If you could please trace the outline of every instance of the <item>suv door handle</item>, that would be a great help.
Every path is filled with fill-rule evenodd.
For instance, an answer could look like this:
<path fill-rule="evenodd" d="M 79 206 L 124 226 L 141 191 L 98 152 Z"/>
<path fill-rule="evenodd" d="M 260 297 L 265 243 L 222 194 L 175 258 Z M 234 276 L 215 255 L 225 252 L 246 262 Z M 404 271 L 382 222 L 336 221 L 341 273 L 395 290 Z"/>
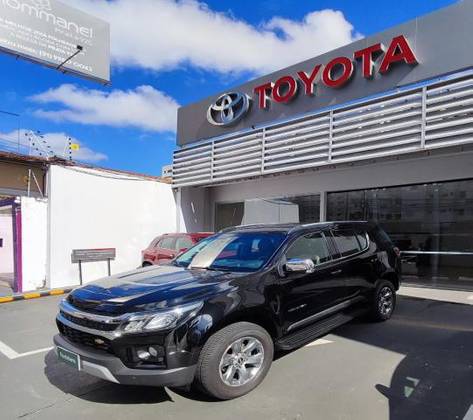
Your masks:
<path fill-rule="evenodd" d="M 340 269 L 333 271 L 329 274 L 333 275 L 337 275 L 342 273 L 342 270 Z"/>

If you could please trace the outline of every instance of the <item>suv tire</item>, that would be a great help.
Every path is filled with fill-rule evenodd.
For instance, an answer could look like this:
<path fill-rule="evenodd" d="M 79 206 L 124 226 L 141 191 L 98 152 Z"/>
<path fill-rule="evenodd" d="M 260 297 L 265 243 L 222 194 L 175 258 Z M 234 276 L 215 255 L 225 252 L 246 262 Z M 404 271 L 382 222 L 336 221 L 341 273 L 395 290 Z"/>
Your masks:
<path fill-rule="evenodd" d="M 385 321 L 389 319 L 394 311 L 396 304 L 396 291 L 394 286 L 391 282 L 386 280 L 381 280 L 376 288 L 372 302 L 371 315 L 374 321 Z"/>
<path fill-rule="evenodd" d="M 256 387 L 262 382 L 270 367 L 273 359 L 274 349 L 272 338 L 265 329 L 255 324 L 247 322 L 239 322 L 227 326 L 213 334 L 207 341 L 201 351 L 197 365 L 196 378 L 197 385 L 206 393 L 220 400 L 226 400 L 236 398 L 246 394 Z"/>

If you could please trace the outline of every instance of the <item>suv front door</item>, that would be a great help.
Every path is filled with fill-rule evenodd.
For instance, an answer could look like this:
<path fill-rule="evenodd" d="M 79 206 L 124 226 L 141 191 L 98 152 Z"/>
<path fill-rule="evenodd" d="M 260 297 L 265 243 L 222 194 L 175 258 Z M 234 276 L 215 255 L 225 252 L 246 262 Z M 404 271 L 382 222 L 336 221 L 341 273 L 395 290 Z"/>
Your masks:
<path fill-rule="evenodd" d="M 314 315 L 334 305 L 343 299 L 346 295 L 345 283 L 337 264 L 333 258 L 324 232 L 314 232 L 299 237 L 289 246 L 285 254 L 285 259 L 311 259 L 315 265 L 315 271 L 311 273 L 286 273 L 286 277 L 281 280 L 282 288 L 282 311 L 284 319 L 284 329 L 291 329 L 291 325 L 309 323 Z"/>

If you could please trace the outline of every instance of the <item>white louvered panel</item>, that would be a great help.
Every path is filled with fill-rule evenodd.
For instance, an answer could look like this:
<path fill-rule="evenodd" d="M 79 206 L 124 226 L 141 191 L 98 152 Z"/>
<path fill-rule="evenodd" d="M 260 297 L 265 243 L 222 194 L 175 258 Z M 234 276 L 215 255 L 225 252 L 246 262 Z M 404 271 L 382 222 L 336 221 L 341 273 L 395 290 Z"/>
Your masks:
<path fill-rule="evenodd" d="M 439 94 L 443 93 L 447 91 L 451 91 L 457 89 L 459 89 L 470 86 L 473 86 L 473 79 L 471 78 L 467 78 L 459 81 L 453 81 L 448 82 L 440 83 L 440 85 L 436 87 L 429 87 L 428 90 L 430 95 Z"/>
<path fill-rule="evenodd" d="M 328 150 L 329 144 L 324 145 L 315 147 L 306 148 L 301 150 L 286 152 L 270 155 L 265 155 L 265 166 L 272 164 L 276 161 L 283 161 L 286 159 L 298 156 L 304 155 L 304 158 L 307 160 L 311 159 L 313 153 L 322 152 L 326 151 L 327 158 L 328 156 Z"/>
<path fill-rule="evenodd" d="M 301 121 L 297 122 L 292 122 L 284 124 L 279 124 L 274 127 L 275 128 L 271 127 L 267 129 L 267 135 L 269 131 L 271 135 L 275 135 L 279 133 L 284 132 L 288 130 L 298 129 L 302 128 L 306 126 L 316 127 L 320 123 L 329 123 L 329 118 L 328 114 L 326 114 L 321 116 L 319 115 L 315 117 L 305 118 Z"/>
<path fill-rule="evenodd" d="M 194 147 L 187 149 L 182 149 L 174 152 L 174 158 L 177 160 L 184 160 L 188 158 L 190 158 L 197 155 L 201 155 L 205 153 L 207 153 L 211 151 L 212 145 L 210 144 L 206 144 L 200 146 Z"/>
<path fill-rule="evenodd" d="M 355 154 L 347 157 L 338 158 L 332 160 L 332 163 L 341 163 L 352 162 L 361 160 L 372 159 L 387 156 L 391 156 L 394 154 L 392 150 L 378 150 L 373 153 L 368 153 L 364 152 L 359 154 Z M 407 147 L 397 148 L 396 150 L 396 154 L 402 154 L 412 152 L 419 150 L 418 144 L 415 144 Z"/>
<path fill-rule="evenodd" d="M 304 117 L 265 128 L 263 145 L 263 129 L 258 129 L 240 136 L 235 135 L 200 145 L 182 149 L 174 153 L 173 172 L 173 186 L 196 185 L 210 185 L 215 182 L 231 181 L 260 175 L 286 172 L 338 163 L 342 163 L 410 153 L 426 148 L 437 148 L 460 144 L 473 143 L 473 76 L 434 83 L 426 87 L 426 97 L 423 103 L 423 90 L 419 87 L 400 93 L 332 111 L 332 121 L 328 111 L 309 117 Z"/>
<path fill-rule="evenodd" d="M 357 120 L 365 120 L 366 118 L 370 118 L 374 116 L 381 115 L 385 109 L 389 110 L 391 106 L 397 106 L 422 100 L 422 95 L 419 91 L 414 93 L 407 93 L 403 95 L 399 95 L 391 99 L 385 99 L 373 101 L 366 105 L 363 104 L 351 107 L 347 110 L 338 110 L 334 111 L 337 115 L 339 122 L 351 122 Z M 336 125 L 335 121 L 333 125 Z"/>
<path fill-rule="evenodd" d="M 266 140 L 271 143 L 281 139 L 284 140 L 294 137 L 315 136 L 321 134 L 328 133 L 329 121 L 325 121 L 309 126 L 310 127 L 298 128 L 290 127 L 283 132 L 279 131 L 275 135 L 270 129 L 266 134 Z"/>
<path fill-rule="evenodd" d="M 225 156 L 223 157 L 219 156 L 218 160 L 218 164 L 224 164 L 233 162 L 237 162 L 239 161 L 257 157 L 261 160 L 261 149 L 259 148 L 255 151 L 246 153 L 234 156 L 235 155 Z"/>
<path fill-rule="evenodd" d="M 391 131 L 404 129 L 409 127 L 418 126 L 420 133 L 421 118 L 416 118 L 414 119 L 410 118 L 405 121 L 397 122 L 393 123 L 389 120 L 380 122 L 376 127 L 372 127 L 368 129 L 362 129 L 351 132 L 347 134 L 340 135 L 335 133 L 333 136 L 333 143 L 360 138 L 362 138 L 377 134 L 385 133 Z"/>
<path fill-rule="evenodd" d="M 445 84 L 438 87 L 431 88 L 427 88 L 425 140 L 425 148 L 436 147 L 444 147 L 471 142 L 473 131 L 473 78 Z"/>
<path fill-rule="evenodd" d="M 173 183 L 179 184 L 200 183 L 205 183 L 211 180 L 212 150 L 212 144 L 206 144 L 196 147 L 179 150 L 174 153 L 173 172 Z"/>
<path fill-rule="evenodd" d="M 229 140 L 222 140 L 214 142 L 214 155 L 212 179 L 216 181 L 226 180 L 248 176 L 261 167 L 262 139 L 262 132 L 259 131 L 248 136 L 233 138 Z M 247 140 L 240 140 L 245 138 Z"/>
<path fill-rule="evenodd" d="M 277 166 L 265 169 L 264 173 L 267 174 L 278 173 L 296 170 L 311 168 L 326 165 L 327 163 L 327 155 L 326 153 L 318 155 L 313 155 L 309 162 L 298 163 L 304 160 L 303 158 L 289 159 L 285 162 L 281 163 Z"/>
<path fill-rule="evenodd" d="M 411 117 L 419 117 L 421 114 L 421 108 L 422 104 L 420 103 L 410 104 L 408 108 L 402 107 L 398 107 L 391 113 L 384 114 L 380 117 L 369 119 L 365 121 L 361 121 L 354 124 L 346 125 L 342 125 L 337 128 L 332 129 L 334 134 L 335 134 L 353 131 L 362 129 L 368 127 L 376 126 L 381 123 L 407 119 Z"/>
<path fill-rule="evenodd" d="M 451 108 L 444 108 L 440 110 L 441 112 L 432 113 L 430 109 L 428 115 L 426 118 L 426 122 L 434 123 L 435 122 L 440 122 L 445 119 L 450 117 L 454 117 L 467 115 L 471 115 L 473 112 L 473 107 L 466 106 L 462 107 L 457 104 L 452 104 L 452 108 L 455 107 L 454 111 L 450 111 Z M 473 104 L 473 98 L 471 103 Z"/>
<path fill-rule="evenodd" d="M 260 156 L 257 158 L 251 159 L 247 159 L 246 158 L 244 162 L 240 161 L 237 161 L 233 163 L 228 163 L 222 164 L 221 160 L 220 162 L 214 164 L 214 171 L 216 171 L 230 168 L 246 166 L 247 165 L 254 164 L 252 165 L 260 164 L 261 160 Z"/>
<path fill-rule="evenodd" d="M 387 142 L 381 142 L 377 144 L 373 144 L 368 146 L 364 145 L 361 147 L 342 150 L 332 151 L 332 160 L 335 161 L 337 156 L 344 155 L 356 155 L 358 156 L 366 151 L 370 156 L 372 151 L 378 149 L 390 149 L 392 153 L 397 148 L 402 148 L 399 146 L 404 146 L 407 144 L 418 143 L 420 137 L 416 136 L 401 140 L 397 139 L 395 141 Z"/>
<path fill-rule="evenodd" d="M 441 91 L 440 93 L 430 96 L 430 92 L 428 92 L 427 105 L 437 104 L 442 102 L 446 102 L 467 97 L 473 96 L 473 86 L 468 86 L 460 89 L 454 89 L 445 91 Z"/>
<path fill-rule="evenodd" d="M 207 158 L 194 161 L 191 167 L 187 162 L 175 163 L 174 162 L 173 169 L 174 171 L 182 169 L 192 168 L 195 169 L 205 168 L 209 167 L 210 157 L 207 157 Z"/>
<path fill-rule="evenodd" d="M 358 146 L 364 144 L 366 145 L 372 143 L 381 142 L 395 138 L 401 138 L 405 136 L 411 136 L 419 133 L 419 130 L 416 126 L 416 128 L 404 130 L 398 130 L 388 133 L 383 133 L 379 135 L 374 136 L 366 137 L 359 139 L 348 141 L 334 143 L 332 146 L 332 151 L 343 148 L 349 148 L 352 146 Z"/>
<path fill-rule="evenodd" d="M 177 178 L 177 181 L 182 183 L 183 182 L 196 181 L 203 182 L 207 182 L 210 177 L 208 174 L 196 174 L 192 173 L 192 174 L 184 176 Z"/>
<path fill-rule="evenodd" d="M 383 154 L 395 154 L 407 147 L 420 147 L 422 128 L 422 92 L 416 91 L 392 98 L 373 101 L 368 105 L 353 107 L 349 110 L 333 111 L 333 128 L 331 158 L 331 162 L 338 162 L 352 159 L 357 160 L 369 157 L 376 153 Z"/>
<path fill-rule="evenodd" d="M 330 118 L 327 113 L 304 121 L 304 125 L 297 123 L 288 124 L 284 130 L 279 127 L 275 130 L 270 129 L 266 129 L 265 142 L 264 173 L 273 173 L 296 166 L 305 165 L 311 165 L 316 166 L 328 160 L 330 125 Z"/>
<path fill-rule="evenodd" d="M 296 150 L 307 147 L 324 144 L 328 145 L 327 136 L 325 134 L 325 138 L 317 139 L 310 139 L 305 141 L 291 142 L 285 142 L 280 146 L 278 141 L 278 147 L 272 147 L 275 145 L 269 145 L 271 146 L 266 145 L 265 155 L 270 155 L 274 153 L 284 152 L 288 152 L 288 150 Z"/>

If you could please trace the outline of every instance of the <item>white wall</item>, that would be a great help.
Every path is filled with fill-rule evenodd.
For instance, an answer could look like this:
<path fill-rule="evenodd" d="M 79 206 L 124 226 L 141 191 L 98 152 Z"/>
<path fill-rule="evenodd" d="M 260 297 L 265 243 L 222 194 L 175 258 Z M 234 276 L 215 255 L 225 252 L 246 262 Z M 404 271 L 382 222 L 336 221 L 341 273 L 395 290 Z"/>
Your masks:
<path fill-rule="evenodd" d="M 12 218 L 11 212 L 10 214 L 0 214 L 0 238 L 3 238 L 3 247 L 0 247 L 0 273 L 14 273 L 13 235 Z"/>
<path fill-rule="evenodd" d="M 65 167 L 52 165 L 48 174 L 49 220 L 49 248 L 48 287 L 53 288 L 79 284 L 78 264 L 71 264 L 71 253 L 74 249 L 111 247 L 116 248 L 117 258 L 112 263 L 112 274 L 136 268 L 141 264 L 141 252 L 156 235 L 176 231 L 176 208 L 173 193 L 170 185 L 145 178 L 76 167 Z M 107 275 L 106 262 L 83 263 L 84 283 Z"/>
<path fill-rule="evenodd" d="M 22 235 L 22 288 L 24 292 L 34 290 L 45 286 L 46 280 L 47 254 L 47 226 L 48 204 L 47 199 L 43 199 L 28 197 L 21 197 L 21 213 Z"/>

